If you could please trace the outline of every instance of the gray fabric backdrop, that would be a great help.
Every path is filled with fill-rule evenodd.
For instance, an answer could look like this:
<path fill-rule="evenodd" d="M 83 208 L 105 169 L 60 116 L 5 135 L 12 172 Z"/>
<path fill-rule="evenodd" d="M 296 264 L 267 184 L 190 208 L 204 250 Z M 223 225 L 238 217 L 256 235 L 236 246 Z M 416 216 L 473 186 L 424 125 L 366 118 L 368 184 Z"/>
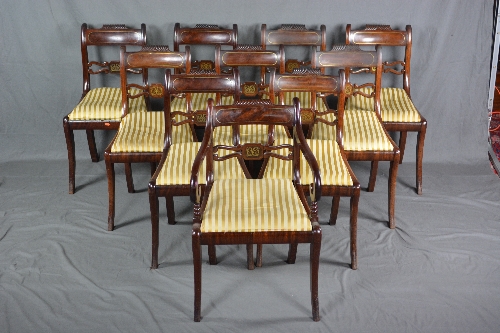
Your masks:
<path fill-rule="evenodd" d="M 0 0 L 0 173 L 0 332 L 393 332 L 498 332 L 500 327 L 500 183 L 489 167 L 487 152 L 487 103 L 493 19 L 493 1 L 380 0 L 339 1 L 257 0 L 246 2 L 233 0 L 137 1 Z M 137 193 L 127 194 L 122 165 L 117 165 L 116 230 L 107 233 L 107 186 L 104 162 L 90 163 L 84 133 L 77 132 L 77 193 L 67 195 L 67 155 L 61 119 L 75 106 L 81 94 L 80 27 L 84 21 L 96 27 L 106 23 L 123 23 L 134 27 L 146 22 L 149 44 L 172 44 L 174 22 L 183 24 L 212 23 L 228 27 L 237 22 L 240 43 L 258 43 L 261 23 L 273 28 L 282 23 L 301 23 L 313 28 L 326 24 L 329 44 L 343 42 L 346 23 L 358 28 L 367 23 L 390 24 L 401 29 L 408 23 L 413 27 L 412 97 L 429 122 L 425 146 L 423 196 L 414 194 L 414 135 L 410 134 L 405 161 L 399 168 L 396 203 L 396 230 L 387 228 L 387 163 L 381 163 L 375 192 L 362 192 L 359 205 L 358 226 L 359 270 L 349 269 L 348 201 L 342 199 L 337 226 L 327 225 L 331 198 L 323 197 L 320 203 L 320 220 L 323 232 L 320 272 L 320 323 L 311 321 L 308 272 L 308 246 L 299 246 L 296 265 L 285 264 L 286 246 L 264 246 L 264 266 L 251 272 L 245 269 L 245 246 L 218 247 L 218 266 L 203 265 L 202 323 L 193 323 L 193 278 L 190 231 L 192 208 L 188 198 L 176 198 L 178 225 L 167 225 L 165 209 L 160 210 L 160 268 L 150 271 L 150 217 L 147 190 L 150 166 L 133 166 Z M 353 163 L 353 169 L 364 187 L 368 179 L 368 163 Z M 99 133 L 97 137 L 101 154 L 112 135 Z M 208 256 L 203 248 L 204 263 Z"/>

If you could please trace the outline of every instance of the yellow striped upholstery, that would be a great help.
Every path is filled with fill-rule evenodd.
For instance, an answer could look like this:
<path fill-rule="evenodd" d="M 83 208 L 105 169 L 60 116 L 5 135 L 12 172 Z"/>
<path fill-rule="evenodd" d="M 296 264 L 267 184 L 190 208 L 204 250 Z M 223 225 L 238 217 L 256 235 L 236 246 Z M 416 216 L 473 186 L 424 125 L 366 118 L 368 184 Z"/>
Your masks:
<path fill-rule="evenodd" d="M 251 143 L 257 143 L 266 144 L 268 140 L 268 125 L 240 125 L 240 144 Z M 232 128 L 231 126 L 222 126 L 216 128 L 214 132 L 214 144 L 227 145 L 233 145 Z M 276 126 L 274 135 L 275 141 L 280 141 L 288 139 L 288 135 L 286 129 L 282 126 Z"/>
<path fill-rule="evenodd" d="M 309 92 L 285 92 L 283 98 L 284 96 L 283 104 L 286 105 L 293 105 L 293 99 L 294 97 L 298 97 L 300 102 L 300 107 L 303 108 L 311 108 L 311 93 Z M 322 97 L 316 97 L 316 104 L 317 110 L 315 111 L 323 112 L 327 110 L 328 108 L 324 101 Z"/>
<path fill-rule="evenodd" d="M 183 143 L 173 144 L 170 148 L 165 162 L 157 178 L 156 185 L 189 185 L 191 177 L 191 170 L 197 153 L 201 145 L 200 141 L 199 142 Z M 214 161 L 214 179 L 239 178 L 246 178 L 236 158 L 231 158 L 224 161 Z M 206 166 L 205 160 L 201 166 L 198 178 L 200 184 L 205 184 L 206 178 Z M 221 152 L 222 155 L 227 152 Z"/>
<path fill-rule="evenodd" d="M 382 125 L 373 111 L 353 110 L 345 110 L 344 117 L 344 135 L 343 142 L 345 151 L 392 151 L 393 147 L 391 142 Z M 314 127 L 312 137 L 313 139 L 332 140 L 336 137 L 335 127 L 318 122 Z"/>
<path fill-rule="evenodd" d="M 420 122 L 421 118 L 419 113 L 405 90 L 400 88 L 381 88 L 381 117 L 384 122 Z M 346 109 L 354 109 L 374 111 L 373 99 L 358 95 L 348 98 L 346 105 Z M 365 93 L 371 93 L 371 88 L 363 88 Z"/>
<path fill-rule="evenodd" d="M 353 182 L 348 170 L 347 166 L 342 158 L 338 144 L 332 140 L 306 140 L 318 162 L 321 176 L 321 181 L 323 185 L 352 186 Z M 287 161 L 275 158 L 270 158 L 263 177 L 277 179 L 292 179 L 292 161 Z M 308 163 L 304 156 L 302 155 L 300 163 L 301 184 L 309 184 L 314 182 L 312 172 Z M 286 155 L 286 151 L 282 149 L 279 154 Z M 289 139 L 289 145 L 293 141 Z"/>
<path fill-rule="evenodd" d="M 103 87 L 91 89 L 86 95 L 68 116 L 70 120 L 112 120 L 119 121 L 122 115 L 122 97 L 120 88 Z M 143 97 L 130 99 L 129 103 L 129 113 L 132 113 L 140 111 L 147 111 L 146 105 Z M 130 92 L 133 95 L 140 93 L 140 89 L 132 88 Z"/>
<path fill-rule="evenodd" d="M 319 122 L 315 124 L 314 125 L 312 131 L 313 131 L 311 137 L 313 139 L 326 140 L 336 140 L 336 127 Z M 329 122 L 333 122 L 337 119 L 336 118 L 335 114 L 331 113 L 322 116 L 322 118 Z"/>
<path fill-rule="evenodd" d="M 164 133 L 165 129 L 164 122 L 164 112 L 155 111 L 153 112 L 138 112 L 130 114 L 123 118 L 111 150 L 113 152 L 162 152 L 164 144 Z M 192 142 L 192 133 L 188 124 L 173 127 L 173 133 L 172 142 Z"/>
<path fill-rule="evenodd" d="M 202 219 L 201 232 L 247 232 L 270 231 L 306 231 L 311 230 L 311 223 L 294 187 L 291 180 L 283 179 L 223 179 L 214 181 Z"/>
<path fill-rule="evenodd" d="M 192 111 L 203 110 L 207 110 L 207 103 L 209 98 L 216 100 L 216 93 L 191 93 L 191 105 Z M 179 111 L 186 112 L 187 109 L 185 97 L 175 97 L 171 104 L 171 111 Z M 221 101 L 221 105 L 229 105 L 234 103 L 234 96 L 222 96 Z"/>

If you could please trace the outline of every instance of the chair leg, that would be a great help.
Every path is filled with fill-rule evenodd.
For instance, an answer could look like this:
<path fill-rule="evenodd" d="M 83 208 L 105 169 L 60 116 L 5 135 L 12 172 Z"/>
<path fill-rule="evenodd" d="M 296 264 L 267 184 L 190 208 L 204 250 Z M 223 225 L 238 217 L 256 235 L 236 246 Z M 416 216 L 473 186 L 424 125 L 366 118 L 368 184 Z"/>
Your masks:
<path fill-rule="evenodd" d="M 399 163 L 401 164 L 403 162 L 403 158 L 406 144 L 407 138 L 407 131 L 401 131 L 400 134 L 399 144 L 400 154 L 400 159 Z"/>
<path fill-rule="evenodd" d="M 215 265 L 217 264 L 216 249 L 215 245 L 208 245 L 209 263 L 211 265 Z"/>
<path fill-rule="evenodd" d="M 350 202 L 350 244 L 351 264 L 351 268 L 356 271 L 357 267 L 357 218 L 358 212 L 359 194 L 358 194 L 351 197 Z"/>
<path fill-rule="evenodd" d="M 340 196 L 335 196 L 332 198 L 332 202 L 331 213 L 329 223 L 331 225 L 335 225 L 337 219 L 340 201 Z"/>
<path fill-rule="evenodd" d="M 167 195 L 166 198 L 166 207 L 168 224 L 174 225 L 175 224 L 176 224 L 175 218 L 175 214 L 173 196 L 171 195 Z"/>
<path fill-rule="evenodd" d="M 396 182 L 399 163 L 399 154 L 397 154 L 394 160 L 390 162 L 389 180 L 388 183 L 389 187 L 388 192 L 388 203 L 389 223 L 389 227 L 394 230 L 395 226 L 395 218 L 394 214 L 395 208 L 395 202 Z"/>
<path fill-rule="evenodd" d="M 246 244 L 247 256 L 247 266 L 248 270 L 254 270 L 255 266 L 254 262 L 253 249 L 253 244 Z"/>
<path fill-rule="evenodd" d="M 289 243 L 289 248 L 288 257 L 286 262 L 289 264 L 294 264 L 296 260 L 296 256 L 298 244 L 296 243 L 291 243 L 290 245 Z"/>
<path fill-rule="evenodd" d="M 99 154 L 98 154 L 95 141 L 94 130 L 90 129 L 87 129 L 86 132 L 88 144 L 92 162 L 98 162 L 99 160 Z"/>
<path fill-rule="evenodd" d="M 310 245 L 310 281 L 311 295 L 312 315 L 314 321 L 320 321 L 319 308 L 318 282 L 319 268 L 319 263 L 321 244 L 321 230 L 314 230 L 313 233 L 313 239 Z"/>
<path fill-rule="evenodd" d="M 194 321 L 198 323 L 201 319 L 201 281 L 202 275 L 201 277 L 202 272 L 201 271 L 202 267 L 201 262 L 201 255 L 200 232 L 193 232 L 192 239 L 193 262 L 194 268 Z"/>
<path fill-rule="evenodd" d="M 371 168 L 369 182 L 367 190 L 369 192 L 373 192 L 374 190 L 377 176 L 378 168 L 378 161 L 375 160 L 371 162 Z"/>
<path fill-rule="evenodd" d="M 132 170 L 131 163 L 124 163 L 126 180 L 127 184 L 128 193 L 133 193 L 135 192 L 132 174 Z"/>
<path fill-rule="evenodd" d="M 427 124 L 425 122 L 421 129 L 418 133 L 417 137 L 416 170 L 416 184 L 417 194 L 420 195 L 422 194 L 422 167 L 423 155 L 424 143 L 426 131 Z"/>
<path fill-rule="evenodd" d="M 111 163 L 106 155 L 105 157 L 106 166 L 108 185 L 108 201 L 109 205 L 108 214 L 108 231 L 112 231 L 114 228 L 115 206 L 115 176 L 114 163 Z"/>
<path fill-rule="evenodd" d="M 74 194 L 75 190 L 75 170 L 76 166 L 75 161 L 75 153 L 74 132 L 70 127 L 68 123 L 66 117 L 63 122 L 68 154 L 69 170 L 69 194 Z"/>
<path fill-rule="evenodd" d="M 158 259 L 159 237 L 159 204 L 157 195 L 154 188 L 150 186 L 149 191 L 149 198 L 151 218 L 152 236 L 152 260 L 151 269 L 158 269 Z"/>
<path fill-rule="evenodd" d="M 263 244 L 257 244 L 256 259 L 256 267 L 262 267 L 263 261 L 262 256 L 263 258 Z"/>

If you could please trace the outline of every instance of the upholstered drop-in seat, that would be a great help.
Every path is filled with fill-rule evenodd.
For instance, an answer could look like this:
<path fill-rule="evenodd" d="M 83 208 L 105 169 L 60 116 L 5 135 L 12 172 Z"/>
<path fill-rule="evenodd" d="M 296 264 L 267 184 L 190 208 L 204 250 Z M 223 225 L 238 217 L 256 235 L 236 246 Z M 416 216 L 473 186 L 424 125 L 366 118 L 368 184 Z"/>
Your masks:
<path fill-rule="evenodd" d="M 202 219 L 201 233 L 220 232 L 248 232 L 271 231 L 305 231 L 312 230 L 311 222 L 300 200 L 291 180 L 283 179 L 220 179 L 214 182 Z"/>
<path fill-rule="evenodd" d="M 401 88 L 393 88 L 390 87 L 381 89 L 381 117 L 384 122 L 421 122 L 421 117 L 407 93 Z M 374 108 L 372 98 L 367 98 L 361 95 L 357 95 L 349 98 L 346 104 L 346 110 L 373 110 Z M 367 94 L 371 93 L 372 89 L 370 88 L 363 88 L 362 91 Z"/>
<path fill-rule="evenodd" d="M 186 142 L 171 145 L 165 162 L 160 171 L 156 180 L 156 186 L 169 185 L 182 185 L 189 184 L 191 176 L 191 168 L 202 142 Z M 237 160 L 232 158 L 222 162 L 216 163 L 214 169 L 214 176 L 218 179 L 241 178 L 246 178 Z M 200 176 L 199 180 L 200 184 L 205 184 L 206 174 L 206 168 L 204 162 L 200 170 Z"/>
<path fill-rule="evenodd" d="M 164 112 L 151 111 L 149 112 L 138 112 L 129 114 L 122 119 L 122 123 L 111 148 L 111 152 L 161 152 L 164 145 Z M 188 124 L 177 126 L 173 131 L 173 138 L 174 142 L 192 142 L 192 136 L 190 128 Z"/>
<path fill-rule="evenodd" d="M 100 88 L 95 88 L 90 90 L 68 116 L 69 119 L 73 121 L 84 120 L 114 120 L 119 121 L 122 116 L 122 97 L 120 88 L 106 87 L 102 87 Z M 140 111 L 147 111 L 147 110 L 144 98 L 139 98 L 131 100 L 128 112 L 132 113 Z M 135 95 L 140 93 L 140 90 L 133 88 L 130 93 Z"/>
<path fill-rule="evenodd" d="M 345 151 L 393 151 L 393 145 L 386 134 L 382 124 L 378 121 L 377 116 L 373 111 L 355 110 L 345 110 L 344 117 L 344 140 L 343 142 Z M 336 131 L 335 126 L 329 126 L 319 121 L 314 127 L 312 137 L 313 139 L 328 140 L 333 140 L 336 136 Z M 324 118 L 330 122 L 334 120 L 333 114 L 328 114 Z"/>
<path fill-rule="evenodd" d="M 330 140 L 307 140 L 308 145 L 316 158 L 319 166 L 323 186 L 333 185 L 342 186 L 353 186 L 353 182 L 348 169 L 342 158 L 338 144 L 334 141 Z M 274 158 L 269 160 L 263 178 L 280 179 L 292 179 L 292 162 Z M 300 169 L 301 177 L 301 182 L 304 186 L 313 182 L 312 175 L 309 165 L 303 156 L 301 156 Z M 280 154 L 285 153 L 281 150 Z M 292 143 L 290 139 L 288 143 Z"/>

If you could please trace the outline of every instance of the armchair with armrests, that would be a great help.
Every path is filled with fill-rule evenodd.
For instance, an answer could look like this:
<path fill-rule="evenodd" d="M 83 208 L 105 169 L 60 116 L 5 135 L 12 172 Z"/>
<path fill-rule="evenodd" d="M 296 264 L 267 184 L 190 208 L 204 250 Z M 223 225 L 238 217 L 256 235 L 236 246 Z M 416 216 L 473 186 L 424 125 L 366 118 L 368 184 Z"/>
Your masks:
<path fill-rule="evenodd" d="M 310 283 L 313 321 L 319 321 L 318 282 L 318 273 L 321 242 L 321 231 L 317 215 L 317 203 L 321 196 L 321 181 L 319 168 L 315 158 L 308 146 L 300 125 L 299 102 L 295 98 L 293 106 L 274 105 L 268 101 L 255 100 L 229 106 L 214 106 L 213 101 L 209 101 L 206 129 L 202 144 L 192 167 L 190 198 L 194 205 L 192 241 L 194 272 L 194 321 L 201 321 L 202 270 L 201 245 L 207 245 L 215 250 L 215 245 L 244 244 L 284 244 L 310 243 Z M 285 159 L 293 161 L 293 179 L 219 179 L 214 170 L 216 165 L 232 158 L 257 158 L 264 157 Z M 218 145 L 214 143 L 213 130 L 221 126 L 245 125 L 246 124 L 260 124 L 293 128 L 293 143 L 276 146 L 258 143 L 238 145 Z M 301 182 L 300 168 L 302 152 L 312 171 L 310 188 L 311 204 L 307 202 Z M 201 185 L 203 176 L 205 176 L 205 189 Z M 280 155 L 279 150 L 287 150 L 285 155 Z M 201 173 L 206 167 L 206 174 Z"/>

